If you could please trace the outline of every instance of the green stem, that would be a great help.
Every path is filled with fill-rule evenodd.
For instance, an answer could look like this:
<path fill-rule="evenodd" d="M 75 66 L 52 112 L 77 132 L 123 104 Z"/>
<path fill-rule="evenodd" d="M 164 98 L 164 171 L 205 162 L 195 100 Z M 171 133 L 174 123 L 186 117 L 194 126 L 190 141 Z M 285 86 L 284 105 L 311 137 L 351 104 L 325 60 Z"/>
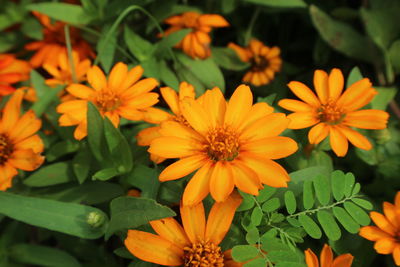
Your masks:
<path fill-rule="evenodd" d="M 260 12 L 260 7 L 257 7 L 254 13 L 253 14 L 248 27 L 246 31 L 245 36 L 244 45 L 248 45 L 249 42 L 252 35 L 252 33 L 256 20 L 257 19 Z"/>
<path fill-rule="evenodd" d="M 65 37 L 67 49 L 68 58 L 71 70 L 72 75 L 72 79 L 74 83 L 78 83 L 77 76 L 76 77 L 75 63 L 73 59 L 72 51 L 72 47 L 71 43 L 69 27 L 70 26 L 66 25 L 64 27 Z"/>

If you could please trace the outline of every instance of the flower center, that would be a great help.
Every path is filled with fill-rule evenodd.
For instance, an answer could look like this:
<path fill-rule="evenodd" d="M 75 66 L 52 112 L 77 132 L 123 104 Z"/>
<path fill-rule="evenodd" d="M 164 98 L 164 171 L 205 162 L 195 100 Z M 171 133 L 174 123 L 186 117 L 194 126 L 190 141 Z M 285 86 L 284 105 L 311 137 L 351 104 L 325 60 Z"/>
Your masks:
<path fill-rule="evenodd" d="M 211 159 L 215 161 L 219 161 L 223 160 L 227 161 L 231 161 L 237 157 L 239 153 L 239 148 L 240 148 L 237 134 L 232 130 L 228 127 L 217 127 L 210 131 L 207 136 L 206 139 L 208 143 L 205 146 L 206 152 Z"/>
<path fill-rule="evenodd" d="M 224 267 L 223 254 L 220 247 L 211 242 L 200 242 L 192 245 L 191 247 L 184 247 L 184 266 L 187 267 Z"/>
<path fill-rule="evenodd" d="M 345 115 L 341 109 L 337 107 L 335 103 L 333 101 L 329 100 L 326 104 L 322 104 L 320 108 L 318 108 L 317 113 L 318 118 L 323 122 L 330 124 L 335 125 L 341 122 L 343 119 Z"/>
<path fill-rule="evenodd" d="M 95 96 L 94 103 L 99 109 L 102 113 L 107 112 L 113 111 L 118 108 L 121 104 L 121 102 L 118 96 L 113 92 L 102 90 L 104 91 L 100 92 Z"/>
<path fill-rule="evenodd" d="M 267 58 L 266 58 L 262 56 L 256 55 L 251 59 L 251 63 L 253 71 L 262 71 L 266 69 L 269 65 L 269 62 Z"/>
<path fill-rule="evenodd" d="M 8 137 L 4 134 L 0 134 L 0 166 L 4 164 L 8 159 L 12 153 L 14 148 Z"/>

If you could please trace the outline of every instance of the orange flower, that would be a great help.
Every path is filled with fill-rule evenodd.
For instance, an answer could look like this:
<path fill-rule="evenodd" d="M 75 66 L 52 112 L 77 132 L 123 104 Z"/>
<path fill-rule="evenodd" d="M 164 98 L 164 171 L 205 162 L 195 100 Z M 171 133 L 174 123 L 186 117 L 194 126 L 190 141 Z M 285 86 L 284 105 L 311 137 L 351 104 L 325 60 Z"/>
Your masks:
<path fill-rule="evenodd" d="M 43 68 L 50 74 L 54 77 L 46 80 L 46 84 L 49 86 L 63 85 L 67 85 L 71 84 L 75 82 L 78 83 L 86 81 L 86 74 L 90 67 L 91 63 L 89 59 L 85 59 L 80 62 L 79 54 L 75 51 L 72 52 L 74 71 L 75 77 L 73 77 L 73 72 L 69 61 L 68 54 L 63 52 L 63 53 L 58 54 L 58 61 L 56 65 L 47 64 L 47 63 L 43 64 Z"/>
<path fill-rule="evenodd" d="M 359 235 L 367 239 L 375 242 L 374 249 L 380 254 L 392 254 L 396 265 L 400 267 L 400 192 L 397 192 L 395 199 L 395 203 L 394 205 L 388 202 L 383 202 L 383 209 L 384 215 L 376 212 L 370 212 L 370 217 L 377 226 L 365 226 L 360 228 Z"/>
<path fill-rule="evenodd" d="M 15 88 L 10 85 L 15 83 L 29 79 L 30 67 L 28 63 L 24 61 L 16 59 L 14 55 L 8 54 L 0 54 L 0 97 L 11 94 L 15 91 Z"/>
<path fill-rule="evenodd" d="M 60 126 L 67 126 L 78 125 L 74 133 L 74 137 L 78 140 L 83 139 L 87 134 L 87 106 L 88 102 L 92 102 L 98 109 L 102 116 L 108 117 L 116 128 L 118 127 L 120 118 L 121 117 L 131 120 L 142 120 L 144 111 L 158 102 L 158 93 L 149 92 L 159 84 L 154 78 L 148 78 L 138 81 L 144 72 L 142 66 L 137 66 L 128 71 L 128 68 L 126 64 L 119 62 L 112 68 L 108 80 L 98 66 L 93 66 L 87 73 L 87 77 L 90 87 L 80 84 L 72 84 L 65 89 L 77 99 L 66 101 L 60 104 L 57 108 L 57 112 L 63 113 L 59 119 Z"/>
<path fill-rule="evenodd" d="M 248 62 L 251 64 L 251 68 L 245 75 L 242 80 L 243 82 L 250 83 L 256 86 L 266 85 L 271 82 L 274 78 L 275 72 L 280 71 L 282 63 L 280 56 L 280 49 L 277 47 L 270 47 L 266 46 L 258 40 L 252 39 L 247 47 L 241 47 L 233 43 L 229 43 L 228 47 L 234 50 L 238 55 L 243 62 Z"/>
<path fill-rule="evenodd" d="M 389 116 L 387 112 L 380 110 L 368 109 L 358 110 L 370 102 L 377 93 L 367 77 L 353 84 L 342 94 L 344 83 L 344 79 L 342 73 L 339 69 L 333 69 L 329 75 L 325 72 L 321 70 L 316 70 L 314 74 L 314 86 L 317 93 L 317 97 L 305 84 L 295 81 L 291 81 L 288 85 L 292 92 L 304 102 L 288 99 L 283 99 L 278 103 L 281 107 L 294 112 L 287 117 L 291 120 L 288 128 L 295 129 L 300 129 L 309 127 L 315 125 L 308 133 L 308 139 L 311 144 L 318 144 L 329 135 L 330 137 L 330 145 L 337 156 L 341 157 L 346 155 L 348 148 L 348 141 L 357 147 L 368 151 L 372 146 L 368 139 L 350 127 L 355 127 L 365 129 L 382 129 L 386 128 L 387 122 Z"/>
<path fill-rule="evenodd" d="M 286 171 L 273 160 L 285 157 L 297 151 L 297 144 L 292 138 L 277 136 L 286 129 L 289 121 L 283 113 L 272 113 L 273 109 L 265 103 L 259 103 L 252 105 L 253 97 L 249 87 L 242 84 L 236 89 L 228 104 L 218 87 L 210 90 L 197 100 L 186 98 L 181 101 L 180 111 L 190 127 L 173 121 L 162 122 L 159 132 L 162 136 L 152 141 L 148 152 L 164 158 L 180 158 L 180 160 L 165 168 L 158 178 L 162 181 L 174 180 L 185 176 L 198 169 L 188 184 L 183 195 L 183 205 L 193 205 L 199 202 L 207 196 L 209 192 L 216 201 L 220 202 L 225 200 L 233 190 L 235 185 L 241 190 L 252 195 L 258 195 L 258 191 L 264 184 L 275 187 L 285 187 L 290 179 Z"/>
<path fill-rule="evenodd" d="M 43 41 L 35 41 L 25 45 L 26 50 L 37 51 L 30 60 L 30 64 L 35 68 L 39 67 L 45 64 L 57 65 L 58 59 L 59 61 L 58 54 L 67 52 L 66 46 L 65 33 L 64 29 L 65 23 L 58 21 L 52 23 L 50 18 L 47 16 L 37 12 L 33 12 L 43 26 Z M 77 51 L 81 59 L 94 58 L 95 54 L 89 44 L 83 39 L 80 36 L 79 29 L 70 26 L 70 36 L 72 48 Z"/>
<path fill-rule="evenodd" d="M 164 87 L 160 88 L 161 94 L 163 98 L 166 102 L 173 114 L 168 113 L 160 109 L 154 108 L 149 108 L 144 115 L 144 120 L 151 123 L 155 124 L 159 124 L 165 121 L 175 121 L 182 124 L 187 125 L 187 123 L 185 119 L 182 115 L 180 108 L 180 102 L 182 99 L 187 97 L 191 99 L 195 99 L 195 92 L 194 87 L 186 82 L 181 82 L 179 89 L 179 96 L 176 91 L 169 87 Z M 159 125 L 147 128 L 139 132 L 136 138 L 139 146 L 149 146 L 154 139 L 161 136 L 158 132 L 160 129 Z M 159 163 L 166 159 L 165 158 L 159 157 L 151 153 L 151 158 L 154 162 Z"/>
<path fill-rule="evenodd" d="M 237 266 L 225 261 L 224 254 L 219 246 L 229 229 L 236 210 L 242 200 L 239 194 L 233 194 L 223 202 L 214 204 L 210 211 L 208 218 L 206 223 L 204 207 L 201 202 L 194 206 L 185 206 L 181 204 L 180 208 L 182 223 L 183 227 L 172 217 L 149 222 L 151 226 L 158 235 L 136 230 L 129 230 L 127 238 L 125 240 L 125 246 L 133 255 L 142 260 L 166 266 L 199 266 L 230 267 Z"/>
<path fill-rule="evenodd" d="M 24 92 L 21 90 L 17 90 L 7 102 L 4 109 L 1 113 L 2 115 L 0 121 L 0 190 L 4 190 L 11 187 L 12 179 L 14 176 L 18 174 L 17 169 L 28 171 L 32 171 L 39 167 L 44 162 L 44 157 L 40 155 L 44 148 L 42 141 L 36 133 L 41 128 L 41 121 L 37 119 L 32 110 L 28 111 L 24 115 L 20 116 L 20 110 Z"/>
<path fill-rule="evenodd" d="M 209 35 L 213 27 L 226 27 L 230 25 L 222 16 L 215 14 L 200 14 L 196 12 L 186 12 L 182 14 L 169 17 L 164 22 L 172 26 L 164 32 L 166 36 L 174 32 L 178 31 L 182 29 L 189 28 L 193 30 L 190 33 L 184 37 L 182 41 L 177 44 L 176 47 L 183 50 L 186 54 L 193 58 L 197 58 L 204 59 L 211 55 L 211 51 L 209 46 L 211 42 L 211 39 Z"/>
<path fill-rule="evenodd" d="M 353 264 L 352 263 L 354 257 L 351 254 L 347 253 L 348 254 L 343 254 L 333 259 L 333 254 L 331 249 L 329 245 L 325 244 L 321 252 L 320 257 L 320 266 L 317 257 L 310 248 L 305 251 L 305 257 L 306 263 L 308 267 L 320 267 L 318 266 L 325 267 L 349 267 Z"/>

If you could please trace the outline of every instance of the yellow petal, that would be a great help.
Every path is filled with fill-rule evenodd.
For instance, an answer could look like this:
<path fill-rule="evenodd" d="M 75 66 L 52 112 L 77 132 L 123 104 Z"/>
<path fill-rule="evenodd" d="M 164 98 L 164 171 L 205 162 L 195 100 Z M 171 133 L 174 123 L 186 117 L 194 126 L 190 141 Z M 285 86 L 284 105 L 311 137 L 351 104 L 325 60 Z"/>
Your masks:
<path fill-rule="evenodd" d="M 327 103 L 329 95 L 328 80 L 328 74 L 324 71 L 320 70 L 316 70 L 314 73 L 314 87 L 321 102 L 323 104 Z"/>
<path fill-rule="evenodd" d="M 230 99 L 226 110 L 224 122 L 228 125 L 232 126 L 233 128 L 237 128 L 246 118 L 252 106 L 253 96 L 249 87 L 245 85 L 240 85 L 234 92 Z"/>
<path fill-rule="evenodd" d="M 320 122 L 319 118 L 318 120 L 315 114 L 311 112 L 296 112 L 291 114 L 290 113 L 287 117 L 290 121 L 290 122 L 288 126 L 289 129 L 298 129 L 307 128 L 316 124 Z"/>
<path fill-rule="evenodd" d="M 339 157 L 343 157 L 347 154 L 348 148 L 348 142 L 345 136 L 335 127 L 330 127 L 330 143 L 331 147 L 335 154 Z"/>
<path fill-rule="evenodd" d="M 293 93 L 302 100 L 308 104 L 314 107 L 318 107 L 320 106 L 320 102 L 314 93 L 304 84 L 300 82 L 294 81 L 293 81 L 288 84 L 288 86 Z"/>
<path fill-rule="evenodd" d="M 372 147 L 372 145 L 366 137 L 362 135 L 358 132 L 348 127 L 344 126 L 339 126 L 341 127 L 337 127 L 344 136 L 355 146 L 362 149 L 366 150 L 370 150 Z"/>
<path fill-rule="evenodd" d="M 108 81 L 108 87 L 111 89 L 116 90 L 120 89 L 121 85 L 126 78 L 127 77 L 128 69 L 127 65 L 121 62 L 118 62 L 111 70 Z"/>
<path fill-rule="evenodd" d="M 94 89 L 98 91 L 101 90 L 106 87 L 107 83 L 106 78 L 103 72 L 99 67 L 95 66 L 92 67 L 92 68 L 88 70 L 87 74 L 87 78 L 89 83 Z"/>
<path fill-rule="evenodd" d="M 278 105 L 287 110 L 295 112 L 310 112 L 314 110 L 314 107 L 304 102 L 296 100 L 288 99 L 283 99 L 278 102 Z"/>
<path fill-rule="evenodd" d="M 210 179 L 210 191 L 211 195 L 215 201 L 220 202 L 225 201 L 229 195 L 230 195 L 234 188 L 234 184 L 232 176 L 232 172 L 230 164 L 224 161 L 218 161 L 214 165 Z"/>
<path fill-rule="evenodd" d="M 336 101 L 340 96 L 342 92 L 344 85 L 344 78 L 342 73 L 340 69 L 335 68 L 333 69 L 332 69 L 329 75 L 328 81 L 329 85 L 329 99 Z"/>
<path fill-rule="evenodd" d="M 194 154 L 196 155 L 186 157 L 181 159 L 174 163 L 170 165 L 162 171 L 159 177 L 160 181 L 168 181 L 178 179 L 188 175 L 202 166 L 207 162 L 207 159 L 205 155 L 201 154 Z"/>
<path fill-rule="evenodd" d="M 259 154 L 263 154 L 264 157 L 270 159 L 279 159 L 290 155 L 297 151 L 298 147 L 296 142 L 292 139 L 288 137 L 277 136 L 275 137 L 266 138 L 246 143 L 241 146 L 241 150 Z"/>
<path fill-rule="evenodd" d="M 184 206 L 181 202 L 180 208 L 182 223 L 185 231 L 191 243 L 194 244 L 204 240 L 205 230 L 206 224 L 204 207 L 201 201 L 200 203 L 192 206 Z"/>
<path fill-rule="evenodd" d="M 310 143 L 313 144 L 317 144 L 319 143 L 326 138 L 329 133 L 329 126 L 324 123 L 320 123 L 311 128 L 311 129 L 308 134 L 308 138 Z"/>
<path fill-rule="evenodd" d="M 197 204 L 203 200 L 207 196 L 209 192 L 211 172 L 211 168 L 212 164 L 210 161 L 207 161 L 193 176 L 188 183 L 185 188 L 182 199 L 183 205 L 188 206 L 192 206 Z"/>
<path fill-rule="evenodd" d="M 158 235 L 174 244 L 183 250 L 184 246 L 189 246 L 191 245 L 189 240 L 183 228 L 175 219 L 171 218 L 163 218 L 163 219 L 151 221 L 149 222 L 151 226 Z"/>

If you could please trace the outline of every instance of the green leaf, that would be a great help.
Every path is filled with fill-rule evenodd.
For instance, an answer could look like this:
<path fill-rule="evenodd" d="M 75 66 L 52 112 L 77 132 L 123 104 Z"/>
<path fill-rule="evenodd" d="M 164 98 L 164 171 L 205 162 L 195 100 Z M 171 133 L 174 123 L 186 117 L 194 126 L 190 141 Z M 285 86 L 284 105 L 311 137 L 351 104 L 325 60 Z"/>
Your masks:
<path fill-rule="evenodd" d="M 363 209 L 356 205 L 351 202 L 348 202 L 348 201 L 344 203 L 344 207 L 346 210 L 356 222 L 363 226 L 371 224 L 370 223 L 370 218 L 366 212 Z"/>
<path fill-rule="evenodd" d="M 279 199 L 274 197 L 274 198 L 267 200 L 269 201 L 264 202 L 262 206 L 262 210 L 266 212 L 272 212 L 276 210 L 280 207 L 280 203 Z"/>
<path fill-rule="evenodd" d="M 333 207 L 332 212 L 333 210 L 333 213 L 337 219 L 348 232 L 354 234 L 358 233 L 360 226 L 359 224 L 355 222 L 353 218 L 348 214 L 346 210 L 340 207 Z"/>
<path fill-rule="evenodd" d="M 323 39 L 333 48 L 349 57 L 369 62 L 373 62 L 378 52 L 375 47 L 369 45 L 368 39 L 363 36 L 349 25 L 343 22 L 335 20 L 314 5 L 310 5 L 310 14 L 314 25 Z"/>
<path fill-rule="evenodd" d="M 61 162 L 48 165 L 39 169 L 27 178 L 23 183 L 28 186 L 33 187 L 41 187 L 54 185 L 66 183 L 74 180 L 74 176 L 69 166 L 68 162 Z"/>
<path fill-rule="evenodd" d="M 243 200 L 241 204 L 236 211 L 238 212 L 241 211 L 245 211 L 251 209 L 255 204 L 255 202 L 253 196 L 250 195 L 239 191 L 241 196 L 242 196 Z M 260 193 L 262 191 L 261 189 Z"/>
<path fill-rule="evenodd" d="M 117 45 L 117 36 L 118 32 L 109 32 L 107 27 L 103 27 L 103 32 L 99 40 L 98 40 L 96 48 L 97 52 L 97 60 L 99 60 L 106 74 L 109 72 L 112 66 L 114 61 L 114 57 Z"/>
<path fill-rule="evenodd" d="M 212 49 L 211 47 L 212 55 L 212 56 L 216 64 L 225 69 L 230 70 L 237 71 L 241 71 L 246 69 L 250 67 L 250 64 L 242 61 L 240 59 L 234 50 L 230 48 L 222 47 L 213 47 Z"/>
<path fill-rule="evenodd" d="M 106 168 L 96 172 L 92 177 L 95 180 L 105 181 L 110 179 L 120 174 L 118 170 L 113 167 L 109 167 L 111 168 Z"/>
<path fill-rule="evenodd" d="M 176 215 L 174 211 L 167 207 L 159 204 L 155 201 L 151 199 L 141 198 L 135 197 L 120 197 L 111 201 L 110 205 L 111 217 L 108 229 L 107 228 L 106 239 L 107 239 L 114 233 L 119 230 L 123 230 L 135 228 L 142 225 L 146 224 L 152 220 L 156 220 L 168 217 L 172 217 Z"/>
<path fill-rule="evenodd" d="M 87 146 L 86 145 L 81 148 L 81 149 L 75 156 L 72 161 L 72 166 L 74 173 L 77 178 L 78 182 L 81 184 L 88 178 L 92 159 L 92 156 Z"/>
<path fill-rule="evenodd" d="M 322 237 L 322 233 L 320 229 L 316 223 L 307 215 L 301 214 L 303 215 L 299 215 L 298 219 L 301 225 L 304 229 L 308 235 L 315 239 L 319 239 Z"/>
<path fill-rule="evenodd" d="M 302 0 L 287 0 L 283 1 L 279 0 L 243 0 L 246 2 L 255 4 L 263 6 L 263 5 L 266 6 L 278 8 L 303 8 L 307 7 L 307 4 Z"/>
<path fill-rule="evenodd" d="M 205 90 L 206 90 L 205 86 L 190 70 L 183 66 L 180 66 L 180 67 L 176 69 L 177 73 L 177 77 L 178 76 L 180 81 L 186 81 L 190 84 L 194 86 L 196 94 L 196 95 L 200 95 L 204 94 Z"/>
<path fill-rule="evenodd" d="M 372 203 L 364 199 L 356 198 L 352 198 L 351 200 L 359 206 L 363 208 L 368 210 L 372 210 L 373 208 L 373 207 Z"/>
<path fill-rule="evenodd" d="M 259 226 L 261 223 L 263 216 L 263 212 L 258 206 L 254 208 L 251 214 L 250 220 L 251 220 L 252 225 L 257 226 Z"/>
<path fill-rule="evenodd" d="M 141 62 L 146 60 L 151 57 L 155 48 L 152 43 L 144 39 L 140 36 L 131 30 L 126 26 L 124 29 L 124 36 L 125 42 L 128 47 L 129 51 Z"/>
<path fill-rule="evenodd" d="M 54 19 L 77 25 L 85 25 L 89 23 L 89 16 L 86 15 L 83 8 L 79 5 L 70 4 L 64 3 L 46 2 L 48 3 L 42 3 L 30 4 L 26 6 L 26 9 L 33 11 L 37 11 L 50 17 Z"/>
<path fill-rule="evenodd" d="M 292 217 L 286 217 L 286 219 L 292 226 L 296 227 L 300 227 L 301 225 L 298 220 Z"/>
<path fill-rule="evenodd" d="M 346 83 L 346 88 L 350 87 L 351 85 L 360 80 L 363 79 L 363 75 L 361 73 L 360 69 L 357 67 L 353 67 L 349 74 Z"/>
<path fill-rule="evenodd" d="M 246 242 L 247 240 L 248 244 L 253 245 L 259 242 L 260 237 L 259 232 L 257 228 L 258 227 L 251 227 L 247 232 L 246 237 Z"/>
<path fill-rule="evenodd" d="M 305 209 L 310 209 L 314 206 L 315 200 L 314 192 L 313 188 L 313 184 L 311 180 L 306 180 L 308 181 L 304 181 L 303 188 L 303 205 Z"/>
<path fill-rule="evenodd" d="M 160 79 L 168 86 L 176 90 L 178 90 L 179 86 L 179 81 L 174 71 L 170 69 L 171 68 L 167 65 L 166 61 L 163 60 L 159 62 Z"/>
<path fill-rule="evenodd" d="M 255 259 L 251 261 L 244 264 L 243 267 L 255 267 L 266 266 L 267 263 L 265 259 L 263 258 L 259 258 Z"/>
<path fill-rule="evenodd" d="M 317 212 L 317 218 L 322 228 L 327 236 L 330 240 L 335 241 L 339 240 L 341 236 L 341 232 L 340 229 L 331 213 L 328 212 L 324 210 L 322 210 Z"/>
<path fill-rule="evenodd" d="M 352 191 L 351 195 L 353 195 L 353 196 L 358 194 L 360 191 L 361 187 L 360 183 L 355 183 L 354 187 Z"/>
<path fill-rule="evenodd" d="M 375 95 L 371 102 L 371 108 L 373 109 L 386 110 L 386 109 L 388 105 L 394 98 L 396 96 L 397 90 L 395 87 L 389 88 L 391 87 L 375 87 L 378 93 L 379 94 Z"/>
<path fill-rule="evenodd" d="M 63 140 L 61 141 L 51 145 L 47 151 L 46 154 L 46 160 L 49 162 L 53 161 L 67 154 L 75 152 L 79 149 L 79 144 L 70 140 Z"/>
<path fill-rule="evenodd" d="M 260 189 L 259 194 L 256 198 L 256 200 L 260 203 L 262 203 L 269 199 L 270 197 L 274 195 L 277 190 L 278 189 L 273 187 L 267 186 L 265 186 L 261 191 Z"/>
<path fill-rule="evenodd" d="M 98 161 L 102 162 L 105 157 L 107 156 L 108 152 L 105 140 L 104 133 L 104 128 L 103 119 L 98 110 L 96 106 L 89 101 L 88 103 L 87 118 L 87 126 L 88 138 L 87 136 L 89 146 L 93 154 Z"/>
<path fill-rule="evenodd" d="M 399 73 L 400 71 L 400 40 L 395 40 L 390 47 L 388 54 L 390 60 L 392 65 L 397 73 Z"/>
<path fill-rule="evenodd" d="M 154 57 L 150 58 L 149 58 L 141 62 L 141 66 L 143 67 L 144 71 L 144 76 L 154 78 L 158 80 L 160 77 L 160 65 L 158 59 Z"/>
<path fill-rule="evenodd" d="M 22 222 L 32 225 L 67 234 L 87 239 L 95 239 L 100 237 L 104 234 L 108 219 L 106 214 L 99 209 L 88 206 L 72 203 L 68 203 L 57 201 L 39 198 L 23 196 L 0 191 L 0 213 Z M 102 223 L 93 227 L 88 222 L 88 218 L 93 215 L 96 215 Z"/>
<path fill-rule="evenodd" d="M 77 267 L 81 266 L 79 262 L 72 256 L 68 253 L 59 249 L 45 246 L 30 244 L 24 244 L 16 244 L 9 248 L 9 254 L 12 259 L 17 262 L 32 265 L 46 266 L 53 267 Z"/>
<path fill-rule="evenodd" d="M 286 191 L 284 195 L 284 199 L 286 208 L 289 214 L 293 214 L 296 210 L 297 205 L 296 200 L 296 199 L 293 192 L 291 191 Z"/>
<path fill-rule="evenodd" d="M 127 178 L 127 181 L 131 186 L 139 188 L 141 191 L 141 197 L 147 198 L 156 199 L 157 195 L 160 185 L 159 178 L 158 180 L 159 173 L 156 169 L 145 166 L 146 165 L 139 164 L 134 167 L 132 171 Z"/>
<path fill-rule="evenodd" d="M 166 36 L 165 36 L 156 44 L 155 53 L 161 58 L 165 57 L 164 55 L 168 54 L 167 50 L 172 48 L 173 46 L 177 44 L 187 35 L 193 30 L 191 29 L 183 29 L 178 31 L 177 31 Z"/>
<path fill-rule="evenodd" d="M 335 170 L 331 175 L 331 180 L 332 192 L 334 197 L 336 201 L 340 201 L 344 196 L 345 180 L 345 175 L 342 171 L 338 170 Z"/>
<path fill-rule="evenodd" d="M 322 205 L 327 205 L 330 201 L 330 187 L 331 189 L 329 181 L 327 177 L 322 175 L 318 175 L 313 181 L 314 187 L 316 194 L 316 195 L 319 201 Z"/>
<path fill-rule="evenodd" d="M 344 194 L 346 197 L 350 197 L 351 195 L 352 190 L 355 183 L 355 178 L 353 174 L 351 173 L 346 173 L 345 177 Z"/>
<path fill-rule="evenodd" d="M 232 248 L 232 257 L 235 261 L 240 262 L 244 262 L 253 259 L 258 256 L 259 251 L 255 246 L 249 245 L 237 245 Z"/>

